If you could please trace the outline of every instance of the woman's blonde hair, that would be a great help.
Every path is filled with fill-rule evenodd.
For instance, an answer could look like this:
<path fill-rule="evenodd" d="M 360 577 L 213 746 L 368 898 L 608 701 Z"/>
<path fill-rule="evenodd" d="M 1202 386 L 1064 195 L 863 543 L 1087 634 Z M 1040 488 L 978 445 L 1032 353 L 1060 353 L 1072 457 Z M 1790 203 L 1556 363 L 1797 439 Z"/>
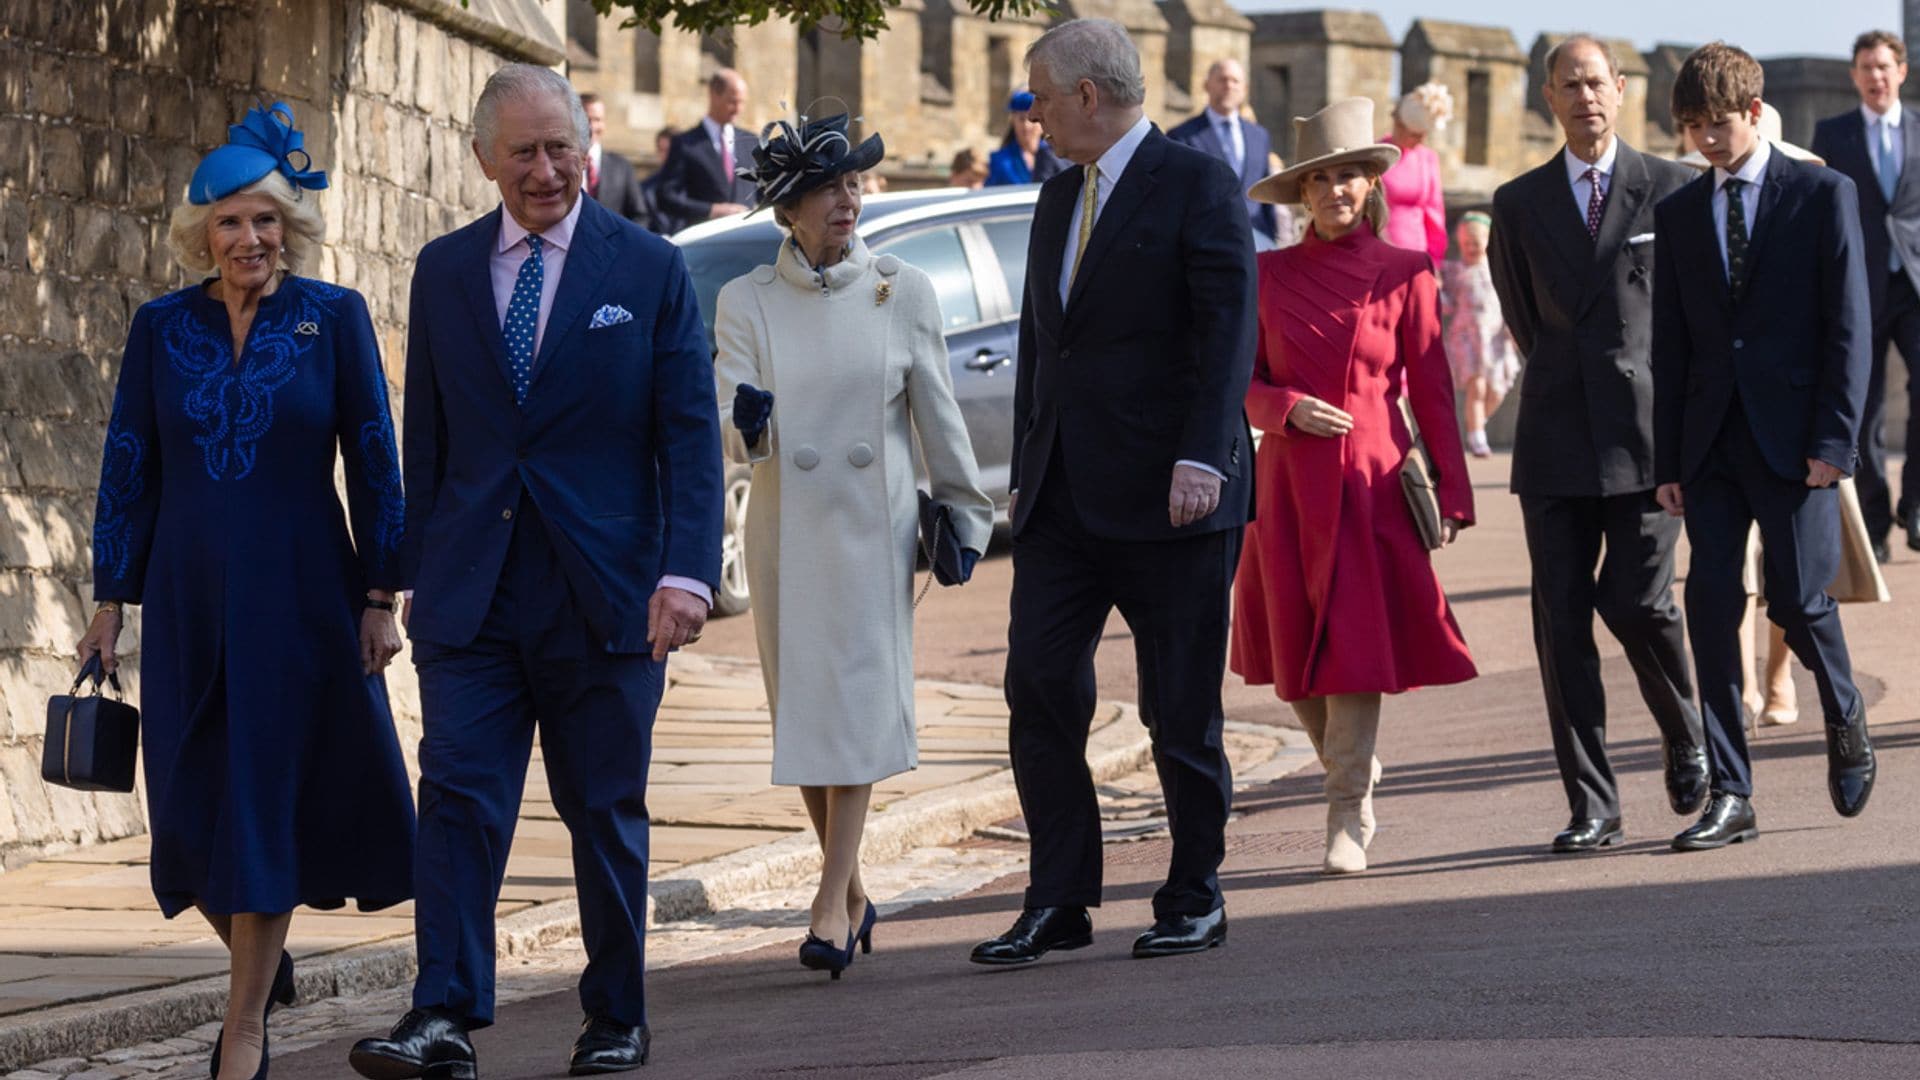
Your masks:
<path fill-rule="evenodd" d="M 1362 161 L 1359 166 L 1368 179 L 1370 187 L 1362 208 L 1362 214 L 1377 236 L 1384 236 L 1389 216 L 1389 210 L 1385 199 L 1382 181 L 1383 171 L 1373 163 Z M 1301 177 L 1300 191 L 1301 201 L 1308 222 L 1312 222 L 1312 207 L 1307 204 L 1305 196 L 1306 190 L 1304 181 L 1312 172 Z"/>
<path fill-rule="evenodd" d="M 282 247 L 279 256 L 280 263 L 290 272 L 298 273 L 311 257 L 316 256 L 324 240 L 324 221 L 313 194 L 296 194 L 290 183 L 279 172 L 271 172 L 260 180 L 228 196 L 263 195 L 273 201 L 279 209 L 283 225 Z M 219 202 L 204 205 L 187 203 L 176 208 L 171 217 L 167 242 L 176 260 L 191 273 L 205 275 L 215 269 L 208 234 L 208 225 Z"/>

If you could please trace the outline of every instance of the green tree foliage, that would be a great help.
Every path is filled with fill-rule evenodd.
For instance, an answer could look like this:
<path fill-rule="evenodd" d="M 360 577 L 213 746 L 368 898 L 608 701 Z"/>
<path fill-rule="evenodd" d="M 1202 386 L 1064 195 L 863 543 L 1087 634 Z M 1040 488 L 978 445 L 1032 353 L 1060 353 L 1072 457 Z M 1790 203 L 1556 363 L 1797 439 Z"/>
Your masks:
<path fill-rule="evenodd" d="M 710 33 L 738 25 L 757 25 L 772 19 L 794 22 L 803 33 L 818 27 L 834 31 L 849 39 L 872 39 L 887 26 L 888 17 L 898 5 L 898 0 L 592 0 L 594 8 L 603 16 L 623 12 L 628 16 L 624 25 L 642 27 L 657 33 L 666 24 L 691 32 Z M 975 14 L 993 20 L 1053 10 L 1049 0 L 965 0 Z"/>

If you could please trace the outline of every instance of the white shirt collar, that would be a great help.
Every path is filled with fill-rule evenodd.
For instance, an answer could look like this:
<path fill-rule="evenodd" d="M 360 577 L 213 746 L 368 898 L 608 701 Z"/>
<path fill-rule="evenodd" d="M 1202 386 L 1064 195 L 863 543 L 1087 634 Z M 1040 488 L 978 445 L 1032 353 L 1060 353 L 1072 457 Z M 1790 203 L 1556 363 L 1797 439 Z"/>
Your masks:
<path fill-rule="evenodd" d="M 564 251 L 570 249 L 571 238 L 582 211 L 582 205 L 585 201 L 584 192 L 576 198 L 568 214 L 557 224 L 541 233 L 543 241 Z M 504 254 L 523 241 L 529 233 L 507 212 L 502 206 L 502 219 L 497 251 Z"/>
<path fill-rule="evenodd" d="M 1096 161 L 1102 179 L 1116 184 L 1151 128 L 1151 121 L 1144 115 Z"/>
<path fill-rule="evenodd" d="M 1720 167 L 1714 167 L 1714 192 L 1719 193 L 1730 178 L 1737 178 L 1751 185 L 1758 185 L 1763 178 L 1772 152 L 1768 140 L 1760 139 L 1745 163 L 1736 173 L 1730 174 Z"/>
<path fill-rule="evenodd" d="M 1217 125 L 1238 123 L 1239 117 L 1237 113 L 1222 113 L 1215 110 L 1210 104 L 1206 109 L 1210 122 Z"/>
<path fill-rule="evenodd" d="M 1596 168 L 1602 176 L 1610 177 L 1614 169 L 1620 142 L 1619 138 L 1615 136 L 1609 140 L 1608 146 L 1599 159 L 1590 165 L 1572 152 L 1570 147 L 1563 148 L 1563 158 L 1569 181 L 1575 183 L 1583 180 L 1589 167 Z"/>
<path fill-rule="evenodd" d="M 1877 113 L 1863 103 L 1860 107 L 1861 113 L 1869 128 L 1876 124 L 1884 122 L 1892 127 L 1897 128 L 1901 126 L 1903 114 L 1903 105 L 1897 98 L 1885 114 Z"/>
<path fill-rule="evenodd" d="M 734 125 L 722 125 L 709 116 L 703 116 L 701 121 L 710 141 L 716 143 L 724 142 L 728 129 Z"/>

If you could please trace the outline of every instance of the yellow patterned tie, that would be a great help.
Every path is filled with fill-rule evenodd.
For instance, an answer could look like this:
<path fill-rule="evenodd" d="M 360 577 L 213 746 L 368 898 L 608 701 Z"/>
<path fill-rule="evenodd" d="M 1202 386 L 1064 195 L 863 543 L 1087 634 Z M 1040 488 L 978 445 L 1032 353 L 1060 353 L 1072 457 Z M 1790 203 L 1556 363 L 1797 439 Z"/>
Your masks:
<path fill-rule="evenodd" d="M 1084 166 L 1085 178 L 1082 200 L 1082 219 L 1079 226 L 1076 250 L 1069 279 L 1069 290 L 1075 276 L 1092 234 L 1098 207 L 1098 189 L 1099 169 L 1096 163 Z"/>

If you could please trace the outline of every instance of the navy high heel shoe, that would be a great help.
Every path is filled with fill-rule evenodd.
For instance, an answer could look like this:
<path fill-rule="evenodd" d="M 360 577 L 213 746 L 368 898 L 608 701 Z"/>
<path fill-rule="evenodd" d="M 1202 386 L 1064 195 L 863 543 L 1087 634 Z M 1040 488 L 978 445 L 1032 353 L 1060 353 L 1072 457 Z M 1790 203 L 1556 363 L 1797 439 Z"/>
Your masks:
<path fill-rule="evenodd" d="M 862 953 L 870 954 L 872 950 L 871 936 L 873 927 L 877 919 L 877 910 L 870 899 L 866 901 L 864 914 L 853 938 L 858 944 Z M 852 959 L 852 947 L 850 943 L 848 954 L 849 964 Z"/>
<path fill-rule="evenodd" d="M 799 961 L 807 969 L 828 971 L 832 980 L 839 980 L 842 973 L 851 962 L 854 939 L 850 936 L 848 946 L 844 949 L 809 932 L 799 948 Z"/>
<path fill-rule="evenodd" d="M 297 989 L 294 979 L 294 965 L 290 954 L 283 950 L 279 965 L 263 1015 L 263 1028 L 276 1004 L 291 1006 L 295 1002 Z M 216 1039 L 211 1056 L 210 1077 L 218 1078 L 224 1032 L 223 1027 Z"/>

